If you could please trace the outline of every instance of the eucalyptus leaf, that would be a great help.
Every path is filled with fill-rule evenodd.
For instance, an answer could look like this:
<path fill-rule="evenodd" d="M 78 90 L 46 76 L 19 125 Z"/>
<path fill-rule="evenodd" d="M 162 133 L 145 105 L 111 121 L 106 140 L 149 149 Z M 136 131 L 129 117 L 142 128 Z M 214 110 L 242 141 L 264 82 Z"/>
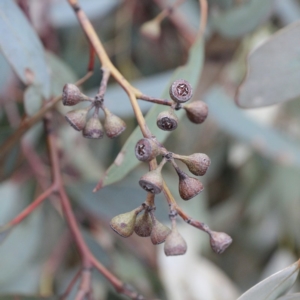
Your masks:
<path fill-rule="evenodd" d="M 0 245 L 2 244 L 9 234 L 11 232 L 12 228 L 1 228 L 0 226 Z"/>
<path fill-rule="evenodd" d="M 299 260 L 297 262 L 265 279 L 250 289 L 245 293 L 236 300 L 274 300 L 289 290 L 296 280 L 299 272 Z"/>
<path fill-rule="evenodd" d="M 35 85 L 42 97 L 47 98 L 50 96 L 50 79 L 47 68 L 43 47 L 36 33 L 21 10 L 15 2 L 10 0 L 2 0 L 0 3 L 0 50 L 4 55 L 22 82 L 26 85 Z M 36 98 L 35 97 L 33 101 L 39 101 L 34 105 L 40 107 L 43 103 Z"/>
<path fill-rule="evenodd" d="M 36 85 L 29 85 L 25 91 L 24 96 L 24 104 L 25 110 L 28 115 L 32 115 L 36 113 L 40 109 L 43 98 L 42 96 L 40 87 Z"/>
<path fill-rule="evenodd" d="M 64 61 L 54 54 L 50 52 L 46 52 L 46 56 L 47 64 L 50 69 L 51 81 L 51 93 L 54 95 L 59 95 L 62 93 L 63 87 L 66 83 L 74 83 L 77 81 L 77 77 L 69 66 Z"/>
<path fill-rule="evenodd" d="M 300 96 L 299 74 L 300 70 L 299 55 L 299 48 L 296 41 L 299 39 L 300 31 L 300 21 L 299 21 L 288 26 L 277 32 L 264 43 L 257 48 L 249 55 L 247 63 L 248 71 L 246 77 L 240 86 L 235 101 L 240 107 L 247 108 L 253 108 L 271 105 L 294 99 Z"/>
<path fill-rule="evenodd" d="M 140 163 L 136 158 L 134 153 L 134 149 L 137 142 L 142 136 L 139 126 L 137 127 L 126 142 L 114 162 L 106 172 L 104 178 L 102 178 L 101 187 L 106 186 L 122 179 L 123 178 Z M 201 40 L 197 40 L 190 50 L 189 57 L 187 64 L 176 69 L 172 76 L 169 84 L 166 88 L 161 98 L 169 98 L 169 86 L 174 80 L 182 78 L 190 82 L 191 85 L 195 87 L 200 76 L 203 64 L 203 44 Z M 162 111 L 167 109 L 159 105 L 154 105 L 146 116 L 145 120 L 152 134 L 162 143 L 167 138 L 170 133 L 159 129 L 156 124 L 157 115 Z M 181 110 L 176 113 L 179 118 L 185 113 Z"/>
<path fill-rule="evenodd" d="M 231 7 L 231 8 L 212 17 L 211 25 L 217 32 L 224 36 L 228 38 L 236 38 L 241 37 L 246 34 L 252 31 L 261 24 L 269 17 L 272 10 L 273 2 L 275 0 L 250 0 L 243 4 L 238 5 Z"/>
<path fill-rule="evenodd" d="M 289 294 L 279 298 L 276 300 L 299 300 L 300 298 L 300 293 L 296 293 L 294 294 Z"/>
<path fill-rule="evenodd" d="M 260 124 L 251 119 L 242 111 L 235 106 L 233 100 L 226 94 L 225 90 L 219 87 L 212 88 L 206 95 L 205 99 L 209 107 L 210 115 L 213 116 L 221 128 L 237 138 L 248 143 L 256 150 L 263 155 L 285 165 L 291 165 L 295 167 L 300 167 L 300 148 L 297 142 L 289 139 L 276 130 Z"/>

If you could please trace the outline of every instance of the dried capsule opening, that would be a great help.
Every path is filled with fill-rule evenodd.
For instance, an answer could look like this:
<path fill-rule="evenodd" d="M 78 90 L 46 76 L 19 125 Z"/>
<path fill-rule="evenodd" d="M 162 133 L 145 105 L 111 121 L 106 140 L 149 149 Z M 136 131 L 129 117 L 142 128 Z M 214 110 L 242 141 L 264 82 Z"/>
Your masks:
<path fill-rule="evenodd" d="M 180 84 L 178 84 L 176 88 L 176 90 L 178 94 L 179 95 L 183 97 L 187 96 L 189 93 L 189 87 L 184 83 Z"/>
<path fill-rule="evenodd" d="M 142 188 L 148 192 L 152 193 L 153 194 L 159 194 L 161 191 L 161 189 L 157 186 L 153 184 L 148 181 L 142 180 L 140 180 L 139 183 Z"/>

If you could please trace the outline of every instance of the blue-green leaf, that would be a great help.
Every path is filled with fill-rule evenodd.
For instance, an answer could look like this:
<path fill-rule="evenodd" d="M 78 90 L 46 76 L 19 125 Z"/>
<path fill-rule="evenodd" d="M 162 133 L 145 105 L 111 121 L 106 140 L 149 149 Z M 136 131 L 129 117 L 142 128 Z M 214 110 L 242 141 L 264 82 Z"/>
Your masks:
<path fill-rule="evenodd" d="M 300 23 L 299 21 L 288 26 L 271 36 L 267 41 L 257 48 L 249 55 L 247 65 L 248 71 L 245 79 L 239 88 L 236 98 L 236 102 L 240 107 L 249 108 L 261 107 L 275 104 L 290 100 L 300 96 L 299 74 L 300 72 L 300 54 L 298 45 L 295 41 L 299 40 L 300 30 Z"/>
<path fill-rule="evenodd" d="M 43 47 L 36 33 L 20 9 L 13 0 L 2 0 L 0 3 L 0 50 L 4 55 L 22 82 L 26 85 L 34 85 L 42 97 L 47 98 L 50 96 L 50 78 L 47 69 Z M 35 97 L 31 100 L 28 98 L 27 108 L 31 106 L 31 102 L 38 101 L 38 103 L 34 103 L 33 108 L 29 109 L 31 113 L 42 105 L 41 97 L 39 98 Z"/>
<path fill-rule="evenodd" d="M 239 5 L 237 5 L 231 8 L 212 17 L 212 27 L 222 35 L 228 38 L 237 38 L 242 36 L 252 31 L 263 22 L 267 19 L 271 12 L 273 4 L 273 0 L 251 0 Z"/>
<path fill-rule="evenodd" d="M 297 262 L 282 270 L 276 273 L 271 276 L 260 282 L 237 299 L 239 300 L 274 300 L 285 293 L 289 290 L 296 280 L 299 272 L 299 260 Z"/>
<path fill-rule="evenodd" d="M 272 159 L 285 164 L 300 167 L 300 148 L 297 142 L 288 138 L 276 130 L 262 125 L 249 118 L 246 114 L 234 105 L 234 101 L 227 95 L 224 89 L 215 87 L 204 97 L 209 107 L 210 115 L 214 117 L 219 126 L 230 134 L 240 140 L 248 143 L 256 150 L 262 154 Z"/>

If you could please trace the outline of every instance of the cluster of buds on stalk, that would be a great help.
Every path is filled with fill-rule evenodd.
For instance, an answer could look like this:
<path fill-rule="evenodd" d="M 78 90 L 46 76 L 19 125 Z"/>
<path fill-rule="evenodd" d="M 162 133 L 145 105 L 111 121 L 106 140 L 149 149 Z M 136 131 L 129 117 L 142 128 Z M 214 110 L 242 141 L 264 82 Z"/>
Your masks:
<path fill-rule="evenodd" d="M 153 139 L 143 138 L 137 142 L 135 149 L 135 155 L 140 161 L 149 162 L 158 155 L 162 155 L 163 158 L 157 168 L 148 172 L 140 178 L 139 183 L 142 188 L 148 192 L 155 194 L 159 194 L 163 188 L 163 178 L 161 172 L 163 167 L 167 162 L 171 162 L 172 165 L 177 173 L 179 180 L 178 190 L 180 195 L 183 200 L 188 200 L 199 194 L 203 189 L 203 184 L 197 178 L 191 177 L 180 169 L 176 163 L 175 159 L 182 161 L 187 167 L 191 173 L 197 176 L 204 176 L 210 165 L 210 159 L 205 153 L 197 153 L 187 156 L 177 154 L 170 152 Z"/>
<path fill-rule="evenodd" d="M 99 93 L 93 98 L 91 98 L 81 92 L 77 86 L 73 84 L 66 84 L 63 89 L 62 100 L 63 105 L 68 106 L 74 106 L 82 102 L 88 102 L 91 104 L 85 108 L 75 109 L 68 112 L 65 117 L 69 124 L 77 131 L 82 131 L 82 135 L 86 138 L 95 139 L 103 138 L 105 132 L 109 138 L 114 138 L 120 135 L 126 128 L 125 122 L 120 118 L 112 113 L 104 104 L 104 96 L 109 76 L 108 72 L 103 71 L 103 77 L 99 91 Z M 104 113 L 104 124 L 102 125 L 99 115 L 101 109 Z M 90 113 L 93 109 L 94 111 Z"/>
<path fill-rule="evenodd" d="M 157 157 L 161 156 L 162 160 L 156 168 L 149 171 L 140 178 L 139 184 L 148 194 L 146 202 L 134 210 L 117 216 L 112 219 L 110 224 L 113 230 L 123 237 L 127 237 L 134 233 L 142 237 L 149 237 L 154 245 L 156 245 L 164 242 L 164 251 L 167 256 L 182 255 L 187 251 L 187 245 L 184 239 L 176 227 L 176 219 L 178 215 L 178 206 L 170 204 L 170 211 L 169 215 L 172 225 L 171 229 L 158 221 L 154 215 L 155 208 L 154 203 L 154 199 L 155 195 L 161 193 L 164 188 L 164 182 L 162 174 L 162 169 L 168 161 L 174 168 L 179 178 L 178 189 L 180 197 L 184 200 L 190 200 L 203 191 L 204 187 L 201 181 L 197 178 L 190 176 L 179 168 L 175 161 L 178 160 L 185 164 L 188 170 L 195 176 L 202 176 L 206 174 L 211 162 L 209 157 L 203 153 L 196 153 L 189 155 L 180 155 L 169 151 L 157 141 L 155 137 L 143 138 L 138 141 L 135 148 L 135 155 L 138 160 L 149 163 Z M 178 124 L 178 118 L 174 111 L 184 108 L 188 118 L 193 123 L 200 124 L 204 122 L 208 114 L 208 107 L 203 101 L 195 101 L 189 104 L 182 105 L 192 98 L 192 88 L 187 81 L 181 79 L 174 81 L 169 90 L 172 101 L 164 99 L 153 98 L 143 95 L 140 99 L 164 105 L 170 106 L 170 110 L 161 112 L 157 118 L 157 125 L 161 130 L 171 131 L 177 128 Z M 187 223 L 204 231 L 209 234 L 211 248 L 217 253 L 221 253 L 231 244 L 232 240 L 226 233 L 213 231 L 205 224 L 191 219 L 181 213 L 181 216 Z"/>

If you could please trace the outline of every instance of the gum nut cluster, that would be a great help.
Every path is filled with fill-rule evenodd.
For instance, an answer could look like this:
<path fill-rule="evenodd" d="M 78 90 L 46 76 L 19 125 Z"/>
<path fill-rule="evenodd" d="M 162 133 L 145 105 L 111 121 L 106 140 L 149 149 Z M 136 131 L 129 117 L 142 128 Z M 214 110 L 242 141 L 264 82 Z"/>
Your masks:
<path fill-rule="evenodd" d="M 104 105 L 104 100 L 102 95 L 96 95 L 93 99 L 83 94 L 76 85 L 72 84 L 66 84 L 63 89 L 62 97 L 62 101 L 63 105 L 68 106 L 74 106 L 82 102 L 86 101 L 90 103 L 88 107 L 79 109 L 75 109 L 68 112 L 65 117 L 68 122 L 74 129 L 78 131 L 82 131 L 82 135 L 86 138 L 94 139 L 98 139 L 103 138 L 105 132 L 109 138 L 114 138 L 121 134 L 126 128 L 125 122 L 117 116 L 110 112 Z M 104 113 L 105 117 L 103 126 L 100 121 L 99 116 L 99 112 L 100 108 Z M 90 116 L 89 117 L 89 112 L 94 110 Z"/>
<path fill-rule="evenodd" d="M 197 153 L 187 156 L 177 154 L 169 152 L 163 147 L 157 143 L 154 139 L 144 138 L 137 142 L 135 149 L 135 154 L 138 160 L 146 162 L 150 161 L 159 155 L 163 155 L 163 159 L 157 168 L 148 172 L 140 178 L 139 183 L 142 188 L 146 191 L 155 194 L 159 194 L 163 188 L 163 179 L 161 171 L 166 162 L 170 161 L 176 172 L 179 178 L 179 183 L 178 187 L 180 196 L 184 200 L 188 200 L 199 194 L 203 189 L 203 184 L 197 178 L 191 177 L 180 169 L 175 162 L 176 159 L 184 163 L 192 174 L 199 176 L 205 175 L 210 165 L 210 159 L 205 153 Z"/>
<path fill-rule="evenodd" d="M 157 126 L 161 129 L 165 131 L 172 131 L 176 129 L 178 125 L 178 118 L 175 113 L 175 110 L 179 110 L 182 106 L 182 104 L 188 101 L 192 98 L 193 94 L 192 88 L 188 81 L 182 79 L 174 81 L 170 87 L 169 92 L 170 96 L 174 103 L 169 110 L 160 113 L 157 118 Z M 192 122 L 196 124 L 200 124 L 204 122 L 207 117 L 208 113 L 208 108 L 205 102 L 201 101 L 195 101 L 189 104 L 185 104 L 183 107 L 185 109 L 188 119 Z"/>
<path fill-rule="evenodd" d="M 138 235 L 142 237 L 149 237 L 154 245 L 156 245 L 164 242 L 171 231 L 168 227 L 158 221 L 155 217 L 152 211 L 149 210 L 143 205 L 129 212 L 115 216 L 110 222 L 111 228 L 122 237 L 127 237 L 131 236 L 134 232 Z"/>
<path fill-rule="evenodd" d="M 187 245 L 186 242 L 177 229 L 175 220 L 172 219 L 172 229 L 171 229 L 157 220 L 154 215 L 153 210 L 151 210 L 144 205 L 141 206 L 129 212 L 121 214 L 116 216 L 110 221 L 110 225 L 113 230 L 121 236 L 126 238 L 130 236 L 135 232 L 138 236 L 143 237 L 150 237 L 152 244 L 157 245 L 165 242 L 164 248 L 165 254 L 168 256 L 182 255 L 186 253 L 187 249 Z"/>

